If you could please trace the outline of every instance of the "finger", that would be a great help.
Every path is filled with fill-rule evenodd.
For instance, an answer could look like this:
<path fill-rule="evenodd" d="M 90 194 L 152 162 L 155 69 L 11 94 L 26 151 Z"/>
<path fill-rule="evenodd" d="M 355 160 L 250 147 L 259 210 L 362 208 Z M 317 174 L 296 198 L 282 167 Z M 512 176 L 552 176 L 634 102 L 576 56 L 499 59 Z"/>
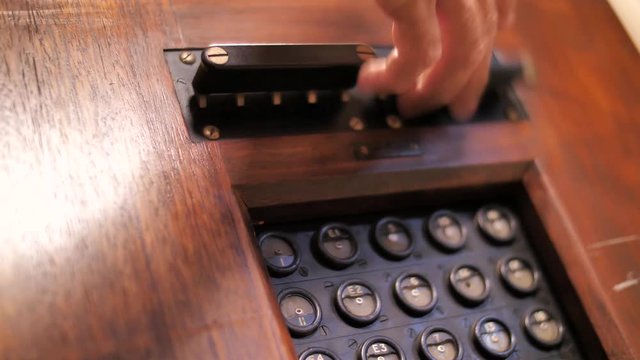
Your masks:
<path fill-rule="evenodd" d="M 486 57 L 484 61 L 481 62 L 471 75 L 469 80 L 458 95 L 456 95 L 449 105 L 450 112 L 454 119 L 461 121 L 465 121 L 469 119 L 474 115 L 476 111 L 489 79 L 491 56 L 490 52 Z"/>
<path fill-rule="evenodd" d="M 460 0 L 443 1 L 438 4 L 441 17 L 441 25 L 443 36 L 443 56 L 434 67 L 422 76 L 417 89 L 398 98 L 398 107 L 402 115 L 412 116 L 441 107 L 451 102 L 459 94 L 470 79 L 471 75 L 491 50 L 496 30 L 497 12 L 493 0 L 464 1 Z M 465 21 L 452 20 L 461 18 Z"/>
<path fill-rule="evenodd" d="M 414 14 L 414 9 L 416 5 L 421 1 L 418 0 L 376 0 L 376 1 L 385 14 L 394 20 L 405 20 L 411 18 Z"/>
<path fill-rule="evenodd" d="M 498 28 L 503 29 L 507 28 L 511 26 L 515 20 L 516 8 L 516 0 L 496 0 L 496 4 L 498 11 Z"/>
<path fill-rule="evenodd" d="M 436 14 L 436 0 L 377 0 L 384 12 L 394 19 L 393 32 L 394 49 L 386 59 L 374 59 L 364 64 L 359 72 L 358 86 L 365 91 L 381 93 L 403 93 L 415 87 L 417 79 L 421 72 L 435 62 L 440 56 L 441 51 L 439 26 Z"/>

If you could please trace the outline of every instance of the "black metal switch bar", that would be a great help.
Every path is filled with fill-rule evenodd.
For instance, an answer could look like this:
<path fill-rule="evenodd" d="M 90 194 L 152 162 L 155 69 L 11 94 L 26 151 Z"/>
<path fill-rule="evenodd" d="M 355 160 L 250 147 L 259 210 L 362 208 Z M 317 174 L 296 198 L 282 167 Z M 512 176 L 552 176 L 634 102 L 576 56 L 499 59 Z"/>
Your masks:
<path fill-rule="evenodd" d="M 359 69 L 364 61 L 376 55 L 372 47 L 362 44 L 306 44 L 302 45 L 273 44 L 269 45 L 222 45 L 210 46 L 202 51 L 201 63 L 193 80 L 193 87 L 196 93 L 201 94 L 262 92 L 324 90 L 348 89 L 355 86 Z"/>

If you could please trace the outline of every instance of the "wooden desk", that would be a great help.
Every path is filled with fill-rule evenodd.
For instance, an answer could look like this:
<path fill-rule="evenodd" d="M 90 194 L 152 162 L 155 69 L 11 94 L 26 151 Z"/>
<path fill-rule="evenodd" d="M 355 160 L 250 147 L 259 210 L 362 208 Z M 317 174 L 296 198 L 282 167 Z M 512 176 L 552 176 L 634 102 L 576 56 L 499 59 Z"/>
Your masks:
<path fill-rule="evenodd" d="M 123 1 L 33 2 L 2 0 L 0 4 L 0 128 L 2 132 L 0 171 L 0 354 L 5 358 L 161 358 L 272 359 L 293 357 L 293 350 L 253 244 L 249 221 L 235 195 L 259 205 L 273 201 L 258 195 L 268 179 L 293 183 L 339 181 L 357 172 L 366 182 L 368 173 L 417 168 L 436 174 L 439 168 L 474 172 L 471 182 L 478 183 L 522 179 L 609 356 L 618 359 L 640 358 L 640 228 L 640 101 L 640 57 L 605 1 L 590 0 L 520 1 L 518 23 L 499 40 L 502 48 L 524 50 L 532 56 L 537 70 L 537 85 L 518 89 L 533 120 L 525 126 L 508 123 L 491 127 L 470 126 L 464 130 L 440 129 L 423 136 L 443 135 L 458 139 L 460 151 L 438 159 L 426 158 L 415 164 L 382 163 L 365 169 L 343 159 L 327 167 L 303 150 L 286 164 L 271 163 L 274 172 L 263 172 L 254 144 L 189 142 L 162 53 L 163 48 L 204 45 L 211 42 L 389 42 L 388 23 L 371 1 L 204 1 L 188 0 L 127 2 Z M 432 188 L 456 186 L 434 175 Z M 228 160 L 244 150 L 245 167 Z M 323 139 L 314 137 L 291 139 L 292 143 L 319 142 Z M 315 194 L 320 198 L 345 195 L 327 192 Z M 440 153 L 447 150 L 447 142 L 440 142 Z M 338 136 L 347 143 L 354 134 Z M 290 172 L 284 171 L 290 164 L 299 165 Z M 517 162 L 521 167 L 500 166 Z"/>

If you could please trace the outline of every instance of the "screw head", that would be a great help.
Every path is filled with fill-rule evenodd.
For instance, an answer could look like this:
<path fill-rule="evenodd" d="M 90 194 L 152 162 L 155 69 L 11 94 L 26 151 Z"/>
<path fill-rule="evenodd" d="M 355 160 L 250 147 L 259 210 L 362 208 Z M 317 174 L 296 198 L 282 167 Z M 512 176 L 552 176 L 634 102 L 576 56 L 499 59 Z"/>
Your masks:
<path fill-rule="evenodd" d="M 227 63 L 229 59 L 229 55 L 225 49 L 221 47 L 214 46 L 209 48 L 205 50 L 204 55 L 205 59 L 210 62 L 217 65 L 223 65 Z"/>
<path fill-rule="evenodd" d="M 356 47 L 356 52 L 359 58 L 364 61 L 371 58 L 376 57 L 376 53 L 375 52 L 371 47 L 367 45 L 361 44 Z"/>
<path fill-rule="evenodd" d="M 196 59 L 194 54 L 193 53 L 188 51 L 185 51 L 180 53 L 179 58 L 182 63 L 189 65 L 194 64 Z"/>
<path fill-rule="evenodd" d="M 365 125 L 363 121 L 359 118 L 354 116 L 355 117 L 350 118 L 349 122 L 349 126 L 354 130 L 359 131 L 363 130 L 365 127 Z"/>
<path fill-rule="evenodd" d="M 401 119 L 397 116 L 392 114 L 386 117 L 386 122 L 389 127 L 393 129 L 397 129 L 402 128 L 403 124 Z"/>
<path fill-rule="evenodd" d="M 210 140 L 216 140 L 220 138 L 220 132 L 218 128 L 212 125 L 208 125 L 204 127 L 202 132 L 203 136 Z"/>

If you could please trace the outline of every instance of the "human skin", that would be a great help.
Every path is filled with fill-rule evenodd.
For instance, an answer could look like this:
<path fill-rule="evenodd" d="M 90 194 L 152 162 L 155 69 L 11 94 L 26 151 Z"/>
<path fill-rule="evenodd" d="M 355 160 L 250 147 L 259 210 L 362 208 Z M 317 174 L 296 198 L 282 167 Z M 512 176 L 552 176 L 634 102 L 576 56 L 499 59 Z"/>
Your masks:
<path fill-rule="evenodd" d="M 516 0 L 376 0 L 381 9 L 393 20 L 392 33 L 394 49 L 388 57 L 368 60 L 362 67 L 359 74 L 358 85 L 361 90 L 381 94 L 398 94 L 398 109 L 402 115 L 412 117 L 447 105 L 453 117 L 459 120 L 466 120 L 474 114 L 487 83 L 492 52 L 497 31 L 510 25 L 514 19 Z"/>

